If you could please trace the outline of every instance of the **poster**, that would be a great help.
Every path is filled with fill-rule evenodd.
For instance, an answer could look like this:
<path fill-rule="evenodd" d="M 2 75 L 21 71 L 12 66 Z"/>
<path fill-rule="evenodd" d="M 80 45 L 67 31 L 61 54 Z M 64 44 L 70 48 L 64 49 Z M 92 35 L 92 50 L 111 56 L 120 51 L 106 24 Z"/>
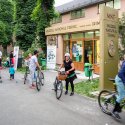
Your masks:
<path fill-rule="evenodd" d="M 15 46 L 14 49 L 14 67 L 16 71 L 17 69 L 18 59 L 19 47 L 20 46 Z"/>
<path fill-rule="evenodd" d="M 56 46 L 47 46 L 47 69 L 55 69 L 56 67 Z"/>

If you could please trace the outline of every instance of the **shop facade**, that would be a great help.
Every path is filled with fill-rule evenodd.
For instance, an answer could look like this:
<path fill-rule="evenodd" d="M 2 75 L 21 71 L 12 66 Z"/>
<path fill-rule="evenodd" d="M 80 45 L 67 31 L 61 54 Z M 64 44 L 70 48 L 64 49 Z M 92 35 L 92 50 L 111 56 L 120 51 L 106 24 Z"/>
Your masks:
<path fill-rule="evenodd" d="M 76 69 L 77 70 L 83 71 L 84 69 L 84 65 L 85 63 L 89 63 L 93 64 L 94 69 L 95 73 L 99 73 L 99 69 L 100 51 L 100 42 L 99 37 L 100 33 L 99 28 L 100 25 L 99 18 L 95 18 L 97 19 L 90 20 L 90 19 L 82 21 L 69 23 L 61 25 L 62 26 L 55 26 L 47 28 L 46 27 L 47 45 L 52 44 L 54 40 L 56 43 L 56 52 L 57 58 L 56 56 L 57 63 L 58 65 L 62 64 L 64 58 L 64 54 L 66 53 L 70 53 L 72 59 Z"/>

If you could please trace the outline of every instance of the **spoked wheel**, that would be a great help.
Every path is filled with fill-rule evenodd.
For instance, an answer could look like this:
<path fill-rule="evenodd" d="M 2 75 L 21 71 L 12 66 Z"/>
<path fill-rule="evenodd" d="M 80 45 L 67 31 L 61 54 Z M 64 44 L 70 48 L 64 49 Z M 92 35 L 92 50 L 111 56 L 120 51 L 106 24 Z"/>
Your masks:
<path fill-rule="evenodd" d="M 43 72 L 40 72 L 39 74 L 40 82 L 43 87 L 44 84 L 44 76 Z"/>
<path fill-rule="evenodd" d="M 107 90 L 102 90 L 99 94 L 98 99 L 98 103 L 100 107 L 100 108 L 105 114 L 112 115 L 112 113 L 111 113 L 113 110 L 115 103 L 116 98 L 115 93 L 112 92 Z"/>
<path fill-rule="evenodd" d="M 63 91 L 63 86 L 62 81 L 58 81 L 57 79 L 57 83 L 55 87 L 56 87 L 56 91 L 55 89 L 56 93 L 56 98 L 59 99 L 60 99 L 61 96 Z"/>
<path fill-rule="evenodd" d="M 27 73 L 25 73 L 24 78 L 24 84 L 26 84 L 27 77 Z"/>
<path fill-rule="evenodd" d="M 39 72 L 38 75 L 36 77 L 36 87 L 39 92 L 41 89 L 41 83 L 39 75 Z"/>

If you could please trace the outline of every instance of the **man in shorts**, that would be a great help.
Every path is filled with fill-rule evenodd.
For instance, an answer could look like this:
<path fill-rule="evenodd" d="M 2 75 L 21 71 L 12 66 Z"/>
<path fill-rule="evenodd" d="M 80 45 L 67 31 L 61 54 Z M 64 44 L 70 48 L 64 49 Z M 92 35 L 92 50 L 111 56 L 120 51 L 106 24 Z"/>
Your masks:
<path fill-rule="evenodd" d="M 38 55 L 39 53 L 36 49 L 34 52 L 34 55 L 31 57 L 29 67 L 31 79 L 29 80 L 31 80 L 30 83 L 30 88 L 33 88 L 37 86 L 34 84 L 34 80 L 36 68 L 39 68 L 41 70 L 40 66 L 38 62 Z"/>

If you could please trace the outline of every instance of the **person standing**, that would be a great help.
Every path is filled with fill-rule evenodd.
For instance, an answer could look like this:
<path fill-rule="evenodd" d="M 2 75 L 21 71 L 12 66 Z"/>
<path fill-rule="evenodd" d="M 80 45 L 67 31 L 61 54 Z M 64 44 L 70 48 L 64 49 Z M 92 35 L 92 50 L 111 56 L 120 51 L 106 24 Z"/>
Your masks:
<path fill-rule="evenodd" d="M 9 69 L 10 76 L 10 80 L 14 79 L 15 69 L 14 70 L 14 65 L 12 63 Z"/>
<path fill-rule="evenodd" d="M 30 60 L 29 67 L 31 79 L 30 78 L 31 82 L 30 80 L 31 83 L 30 88 L 33 88 L 37 85 L 34 84 L 34 80 L 35 72 L 37 67 L 41 70 L 40 66 L 38 62 L 38 56 L 39 52 L 36 50 L 35 49 L 34 54 L 31 58 Z"/>
<path fill-rule="evenodd" d="M 13 51 L 11 51 L 10 54 L 10 67 L 12 63 L 13 65 L 13 57 L 14 59 L 13 55 Z"/>
<path fill-rule="evenodd" d="M 2 65 L 2 52 L 0 50 L 0 68 Z"/>
<path fill-rule="evenodd" d="M 63 66 L 65 69 L 65 71 L 67 75 L 67 77 L 65 81 L 66 81 L 66 88 L 65 95 L 69 94 L 68 93 L 68 87 L 70 82 L 71 86 L 71 91 L 70 96 L 74 95 L 74 83 L 73 82 L 77 77 L 75 73 L 75 68 L 73 63 L 71 59 L 70 60 L 70 55 L 71 54 L 67 53 L 65 54 L 65 58 L 62 65 L 61 64 L 60 71 Z"/>

